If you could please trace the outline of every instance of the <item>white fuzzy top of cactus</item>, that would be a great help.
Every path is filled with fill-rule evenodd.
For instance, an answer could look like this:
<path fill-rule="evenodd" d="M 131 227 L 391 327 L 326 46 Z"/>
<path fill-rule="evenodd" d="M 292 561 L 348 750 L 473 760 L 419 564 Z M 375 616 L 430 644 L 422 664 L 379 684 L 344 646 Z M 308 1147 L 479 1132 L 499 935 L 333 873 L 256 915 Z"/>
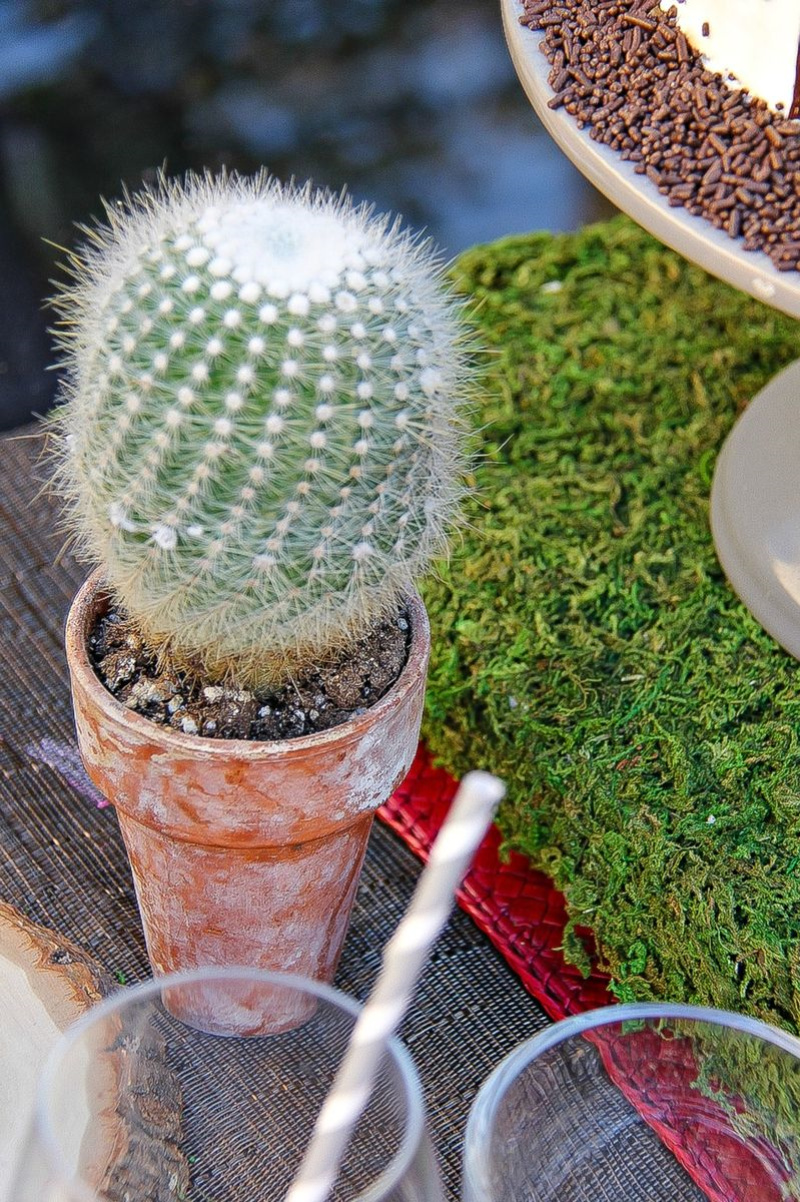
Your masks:
<path fill-rule="evenodd" d="M 212 672 L 233 663 L 247 676 L 273 676 L 332 649 L 388 608 L 441 550 L 462 490 L 463 434 L 458 414 L 470 379 L 458 307 L 442 286 L 439 265 L 429 248 L 390 222 L 322 193 L 284 188 L 264 176 L 254 180 L 198 179 L 148 192 L 109 213 L 109 225 L 94 232 L 60 301 L 67 364 L 65 403 L 59 412 L 60 480 L 72 522 L 89 557 L 100 562 L 115 593 L 149 636 L 179 654 L 198 657 Z"/>
<path fill-rule="evenodd" d="M 216 205 L 208 207 L 196 223 L 201 243 L 190 258 L 193 265 L 202 265 L 211 259 L 214 273 L 229 276 L 239 284 L 254 282 L 264 287 L 272 295 L 282 297 L 292 293 L 322 292 L 340 284 L 348 270 L 356 272 L 365 264 L 364 252 L 373 259 L 381 253 L 367 230 L 350 226 L 335 215 L 319 209 L 301 207 L 291 202 L 266 202 L 261 200 L 241 203 L 227 208 Z"/>

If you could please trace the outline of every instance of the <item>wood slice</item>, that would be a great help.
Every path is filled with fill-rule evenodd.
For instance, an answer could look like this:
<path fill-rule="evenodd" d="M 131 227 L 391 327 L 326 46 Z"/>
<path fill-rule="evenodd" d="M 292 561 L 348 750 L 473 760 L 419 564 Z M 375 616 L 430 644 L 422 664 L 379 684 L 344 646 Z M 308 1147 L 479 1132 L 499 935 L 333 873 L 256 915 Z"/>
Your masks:
<path fill-rule="evenodd" d="M 116 984 L 93 958 L 59 934 L 30 923 L 13 908 L 0 902 L 0 1143 L 0 1200 L 7 1197 L 11 1177 L 27 1134 L 36 1086 L 43 1064 L 55 1042 L 72 1023 L 114 989 Z M 81 1161 L 92 1166 L 93 1183 L 110 1202 L 136 1197 L 157 1202 L 173 1202 L 188 1191 L 189 1172 L 181 1146 L 181 1096 L 179 1083 L 167 1065 L 165 1045 L 152 1024 L 134 1034 L 118 1024 L 114 1041 L 108 1041 L 96 1059 L 96 1089 L 103 1096 L 102 1121 L 93 1122 L 81 1152 Z"/>

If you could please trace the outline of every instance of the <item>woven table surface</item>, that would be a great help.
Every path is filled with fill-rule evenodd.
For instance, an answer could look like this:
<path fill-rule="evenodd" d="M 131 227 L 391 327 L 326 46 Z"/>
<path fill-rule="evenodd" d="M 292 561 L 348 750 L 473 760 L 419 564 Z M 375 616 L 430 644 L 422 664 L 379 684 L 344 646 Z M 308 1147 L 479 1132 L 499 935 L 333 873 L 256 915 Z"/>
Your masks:
<path fill-rule="evenodd" d="M 0 897 L 33 920 L 57 930 L 92 952 L 121 981 L 131 983 L 150 976 L 131 879 L 113 808 L 98 808 L 99 798 L 83 772 L 75 743 L 62 634 L 68 604 L 88 570 L 62 551 L 55 512 L 41 486 L 47 471 L 41 461 L 42 439 L 25 431 L 0 440 Z M 456 912 L 436 949 L 401 1035 L 417 1064 L 425 1090 L 431 1129 L 450 1198 L 458 1199 L 463 1133 L 469 1106 L 483 1079 L 514 1046 L 543 1028 L 549 1019 L 490 941 L 463 912 Z M 363 1000 L 375 978 L 382 949 L 408 903 L 421 864 L 386 825 L 375 824 L 336 985 L 349 994 Z M 640 1126 L 634 1199 L 695 1199 L 703 1196 L 652 1133 Z M 570 1010 L 569 998 L 584 987 L 575 973 L 564 975 L 560 958 L 549 951 L 548 989 L 559 1006 Z M 214 1175 L 194 1181 L 194 1201 L 235 1199 L 235 1184 Z M 525 946 L 514 963 L 514 930 L 502 930 L 507 957 L 523 974 L 530 950 Z M 403 791 L 384 815 L 402 830 Z M 590 984 L 589 1004 L 604 1004 L 603 983 Z M 502 924 L 502 905 L 481 925 Z M 484 894 L 492 895 L 492 878 L 481 868 Z M 527 888 L 524 866 L 517 866 L 518 891 Z M 560 918 L 541 912 L 536 929 Z M 414 832 L 406 822 L 405 839 L 414 847 Z M 414 775 L 404 796 L 413 795 Z"/>

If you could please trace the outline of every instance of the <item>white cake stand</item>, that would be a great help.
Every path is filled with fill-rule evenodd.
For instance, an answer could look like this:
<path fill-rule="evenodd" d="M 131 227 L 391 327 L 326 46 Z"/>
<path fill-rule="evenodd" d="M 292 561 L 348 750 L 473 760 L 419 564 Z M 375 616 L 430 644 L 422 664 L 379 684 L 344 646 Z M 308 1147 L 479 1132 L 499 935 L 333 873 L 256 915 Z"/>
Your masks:
<path fill-rule="evenodd" d="M 776 377 L 751 403 L 733 428 L 719 456 L 711 491 L 711 526 L 717 554 L 732 587 L 761 624 L 788 652 L 800 659 L 800 361 Z M 506 37 L 518 76 L 540 120 L 563 151 L 597 188 L 660 241 L 726 282 L 792 317 L 800 317 L 800 272 L 780 273 L 765 253 L 743 251 L 741 243 L 682 208 L 672 208 L 663 194 L 612 149 L 594 141 L 564 109 L 552 110 L 547 106 L 554 93 L 548 81 L 550 65 L 539 49 L 543 36 L 519 24 L 524 9 L 519 0 L 501 0 Z"/>

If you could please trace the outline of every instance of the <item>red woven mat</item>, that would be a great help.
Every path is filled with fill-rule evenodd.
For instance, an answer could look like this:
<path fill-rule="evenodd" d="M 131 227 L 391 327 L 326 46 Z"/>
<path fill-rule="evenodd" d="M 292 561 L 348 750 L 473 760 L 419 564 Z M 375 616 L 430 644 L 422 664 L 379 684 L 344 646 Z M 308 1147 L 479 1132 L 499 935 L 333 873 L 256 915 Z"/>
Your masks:
<path fill-rule="evenodd" d="M 698 1074 L 686 1040 L 669 1042 L 654 1034 L 652 1055 L 633 1063 L 623 1041 L 593 1033 L 591 1037 L 600 1050 L 610 1076 L 712 1202 L 765 1202 L 782 1197 L 775 1190 L 775 1149 L 744 1147 L 731 1129 L 721 1108 L 714 1117 L 707 1100 L 694 1093 L 706 1121 L 692 1105 L 692 1083 Z M 545 875 L 533 869 L 524 857 L 515 853 L 500 860 L 500 833 L 493 827 L 486 837 L 459 892 L 458 903 L 470 915 L 519 976 L 524 985 L 554 1020 L 613 1003 L 606 976 L 594 968 L 588 979 L 565 962 L 561 950 L 566 919 L 564 899 Z M 425 860 L 458 786 L 448 773 L 434 767 L 427 752 L 421 746 L 411 772 L 393 797 L 380 809 L 379 815 L 421 859 Z M 654 1089 L 654 1062 L 659 1061 L 658 1089 Z M 591 950 L 591 935 L 585 932 L 587 944 Z"/>
<path fill-rule="evenodd" d="M 527 859 L 516 853 L 501 861 L 499 853 L 501 838 L 494 826 L 486 837 L 459 892 L 458 902 L 490 939 L 551 1018 L 557 1019 L 615 1002 L 607 990 L 608 977 L 596 970 L 586 980 L 574 966 L 566 963 L 560 950 L 566 921 L 564 899 L 545 875 L 532 869 Z M 409 774 L 397 792 L 378 812 L 380 818 L 397 832 L 414 853 L 426 861 L 432 843 L 453 798 L 457 785 L 447 772 L 433 767 L 428 753 L 421 747 Z"/>
<path fill-rule="evenodd" d="M 787 1189 L 794 1177 L 790 1165 L 782 1159 L 779 1149 L 754 1132 L 744 1144 L 732 1128 L 727 1112 L 720 1104 L 693 1086 L 699 1075 L 691 1038 L 665 1038 L 663 1033 L 649 1028 L 624 1037 L 612 1029 L 589 1031 L 585 1037 L 599 1049 L 608 1075 L 712 1202 L 779 1202 L 795 1195 Z"/>

